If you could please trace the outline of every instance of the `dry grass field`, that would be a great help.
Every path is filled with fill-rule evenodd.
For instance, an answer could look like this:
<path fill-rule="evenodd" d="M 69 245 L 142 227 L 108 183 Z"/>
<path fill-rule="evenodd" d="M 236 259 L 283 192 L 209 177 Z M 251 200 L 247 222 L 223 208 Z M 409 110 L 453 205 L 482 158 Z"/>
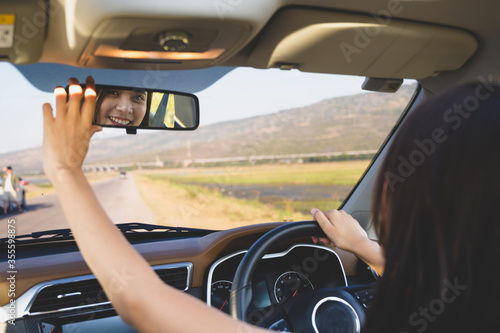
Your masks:
<path fill-rule="evenodd" d="M 311 220 L 308 210 L 314 207 L 326 210 L 338 207 L 348 194 L 368 165 L 368 160 L 309 164 L 267 165 L 236 167 L 176 169 L 134 172 L 133 176 L 143 198 L 156 215 L 158 223 L 165 225 L 213 229 L 226 229 L 244 225 L 267 222 Z"/>

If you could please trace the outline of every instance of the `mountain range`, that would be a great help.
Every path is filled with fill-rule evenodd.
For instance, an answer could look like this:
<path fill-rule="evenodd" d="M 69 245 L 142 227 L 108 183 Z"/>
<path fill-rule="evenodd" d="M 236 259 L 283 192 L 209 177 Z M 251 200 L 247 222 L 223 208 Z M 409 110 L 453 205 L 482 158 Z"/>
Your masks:
<path fill-rule="evenodd" d="M 221 158 L 230 157 L 311 153 L 340 152 L 378 149 L 408 103 L 415 89 L 415 85 L 403 85 L 396 94 L 365 93 L 329 99 L 307 106 L 249 118 L 223 122 L 201 127 L 194 131 L 179 132 L 169 131 L 152 131 L 146 134 L 119 136 L 102 139 L 97 135 L 91 142 L 86 164 L 105 163 L 128 163 L 152 161 L 158 158 L 166 163 L 178 163 L 190 159 Z M 0 165 L 12 165 L 18 173 L 31 173 L 43 170 L 41 146 L 0 155 Z"/>

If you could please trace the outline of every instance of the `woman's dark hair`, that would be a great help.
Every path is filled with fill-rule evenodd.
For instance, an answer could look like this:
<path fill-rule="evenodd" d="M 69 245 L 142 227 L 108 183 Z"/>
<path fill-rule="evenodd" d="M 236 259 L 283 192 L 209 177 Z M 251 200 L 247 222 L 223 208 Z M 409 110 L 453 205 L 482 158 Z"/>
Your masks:
<path fill-rule="evenodd" d="M 373 202 L 373 222 L 379 233 L 379 240 L 383 249 L 386 261 L 383 277 L 378 281 L 374 307 L 369 310 L 366 328 L 370 332 L 474 332 L 485 331 L 493 325 L 498 327 L 500 266 L 500 196 L 500 86 L 477 84 L 459 86 L 432 98 L 417 107 L 400 126 L 381 166 Z"/>
<path fill-rule="evenodd" d="M 139 126 L 149 126 L 150 124 L 150 111 L 152 99 L 152 93 L 147 91 L 146 106 L 146 111 L 144 117 L 141 122 Z M 103 88 L 98 90 L 97 95 L 95 111 L 94 112 L 93 123 L 97 124 L 97 118 L 100 107 L 105 96 L 106 91 L 111 89 L 109 89 Z M 120 90 L 127 90 L 125 89 L 117 89 Z"/>

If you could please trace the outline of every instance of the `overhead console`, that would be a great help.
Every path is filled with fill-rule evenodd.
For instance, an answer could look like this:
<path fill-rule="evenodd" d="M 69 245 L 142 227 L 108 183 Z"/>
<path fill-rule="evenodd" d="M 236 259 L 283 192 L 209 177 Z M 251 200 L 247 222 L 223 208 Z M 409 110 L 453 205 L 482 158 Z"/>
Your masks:
<path fill-rule="evenodd" d="M 140 18 L 111 18 L 101 22 L 93 32 L 87 45 L 78 61 L 78 65 L 85 67 L 104 68 L 129 68 L 144 69 L 145 65 L 152 64 L 162 69 L 202 68 L 212 66 L 236 52 L 249 35 L 251 30 L 249 25 L 218 20 L 187 20 Z"/>
<path fill-rule="evenodd" d="M 47 1 L 41 0 L 26 0 L 22 1 L 16 0 L 2 0 L 0 3 L 0 61 L 8 61 L 14 64 L 28 64 L 36 62 L 41 57 L 48 19 L 48 6 Z"/>
<path fill-rule="evenodd" d="M 448 27 L 393 19 L 389 16 L 382 17 L 338 12 L 325 11 L 317 9 L 289 7 L 278 12 L 263 32 L 249 56 L 248 65 L 259 68 L 277 67 L 283 69 L 297 68 L 301 71 L 356 75 L 380 78 L 410 78 L 419 79 L 439 74 L 440 72 L 458 69 L 473 55 L 479 45 L 474 36 L 465 31 Z"/>

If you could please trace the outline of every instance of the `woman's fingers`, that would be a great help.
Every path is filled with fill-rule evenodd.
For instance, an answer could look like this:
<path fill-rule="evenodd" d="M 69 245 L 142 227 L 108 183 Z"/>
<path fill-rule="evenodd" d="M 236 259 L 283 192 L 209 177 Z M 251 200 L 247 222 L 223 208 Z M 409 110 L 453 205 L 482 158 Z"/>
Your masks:
<path fill-rule="evenodd" d="M 94 79 L 89 75 L 86 80 L 85 90 L 84 95 L 84 103 L 82 107 L 82 116 L 87 124 L 92 124 L 92 119 L 94 115 L 96 102 L 96 98 L 95 85 Z M 98 129 L 92 129 L 93 133 Z"/>
<path fill-rule="evenodd" d="M 313 217 L 318 223 L 322 229 L 329 238 L 319 237 L 313 237 L 313 242 L 317 244 L 319 243 L 329 245 L 336 246 L 334 241 L 333 241 L 332 237 L 334 230 L 333 222 L 323 212 L 315 208 L 310 211 Z"/>
<path fill-rule="evenodd" d="M 336 244 L 335 243 L 332 237 L 334 234 L 334 226 L 332 221 L 326 217 L 324 213 L 320 210 L 315 208 L 311 210 L 312 217 L 317 221 L 321 228 L 323 230 L 330 240 L 332 244 Z M 319 243 L 320 239 L 320 238 L 316 239 Z"/>
<path fill-rule="evenodd" d="M 53 110 L 50 104 L 51 103 L 47 103 L 43 104 L 43 116 L 44 130 L 49 126 L 54 119 L 53 114 Z"/>
<path fill-rule="evenodd" d="M 102 127 L 97 125 L 92 125 L 91 130 L 91 137 L 97 132 L 98 132 L 102 131 Z"/>
<path fill-rule="evenodd" d="M 330 239 L 323 237 L 319 237 L 313 236 L 311 237 L 313 242 L 313 243 L 323 245 L 330 245 L 335 247 L 335 245 Z"/>
<path fill-rule="evenodd" d="M 335 246 L 335 245 L 330 239 L 323 237 L 319 237 L 319 239 L 318 239 L 320 243 L 327 244 Z"/>
<path fill-rule="evenodd" d="M 65 118 L 67 112 L 67 108 L 66 103 L 67 95 L 66 90 L 62 87 L 57 87 L 54 89 L 54 93 L 56 101 L 56 119 L 59 118 Z"/>
<path fill-rule="evenodd" d="M 80 115 L 81 102 L 83 95 L 83 90 L 79 83 L 79 81 L 75 78 L 71 78 L 68 80 L 69 86 L 69 98 L 67 106 L 67 110 L 68 114 L 74 117 Z"/>
<path fill-rule="evenodd" d="M 311 213 L 313 217 L 318 223 L 328 236 L 328 231 L 332 231 L 333 229 L 333 221 L 332 221 L 325 216 L 325 215 L 321 210 L 314 208 L 311 212 Z"/>
<path fill-rule="evenodd" d="M 46 173 L 53 177 L 61 170 L 80 170 L 89 147 L 89 141 L 92 135 L 101 129 L 99 126 L 92 126 L 92 117 L 95 107 L 95 89 L 93 79 L 87 78 L 87 88 L 84 92 L 77 79 L 68 79 L 69 85 L 68 91 L 61 87 L 57 87 L 54 91 L 56 102 L 55 108 L 56 112 L 54 117 L 53 110 L 50 104 L 44 104 L 43 108 L 44 128 L 44 166 Z M 85 94 L 86 99 L 82 102 Z"/>
<path fill-rule="evenodd" d="M 93 78 L 89 76 L 86 81 L 86 87 L 84 91 L 76 78 L 70 78 L 68 81 L 69 85 L 67 93 L 63 87 L 57 87 L 54 91 L 56 98 L 56 119 L 60 119 L 63 122 L 67 115 L 77 120 L 81 116 L 85 125 L 87 125 L 90 129 L 92 134 L 101 130 L 100 126 L 95 128 L 91 127 L 92 120 L 95 109 L 96 98 L 95 85 Z M 82 105 L 82 98 L 84 98 L 84 101 Z"/>
<path fill-rule="evenodd" d="M 361 227 L 358 222 L 347 213 L 343 211 L 335 210 L 331 210 L 325 213 L 324 213 L 316 209 L 312 210 L 313 217 L 317 220 L 319 225 L 331 241 L 338 247 L 347 251 L 351 251 L 356 248 L 357 244 L 358 244 L 367 238 L 366 232 Z"/>

